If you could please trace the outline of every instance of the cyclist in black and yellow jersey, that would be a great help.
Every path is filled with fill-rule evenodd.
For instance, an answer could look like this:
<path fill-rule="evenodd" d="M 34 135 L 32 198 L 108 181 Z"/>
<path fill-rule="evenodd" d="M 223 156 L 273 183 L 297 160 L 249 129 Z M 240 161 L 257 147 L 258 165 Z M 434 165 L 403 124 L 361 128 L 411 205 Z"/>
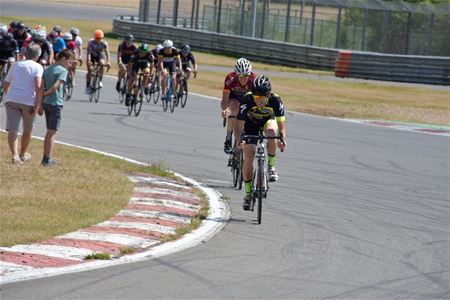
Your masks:
<path fill-rule="evenodd" d="M 144 89 L 145 94 L 148 94 L 149 90 L 148 91 L 149 76 L 153 73 L 154 63 L 154 58 L 152 54 L 149 50 L 148 44 L 142 43 L 131 57 L 128 66 L 128 90 L 125 105 L 128 106 L 130 102 L 132 96 L 130 93 L 132 89 L 135 78 L 140 70 L 142 70 L 144 74 L 142 81 L 142 85 Z M 142 91 L 134 91 L 137 93 Z"/>
<path fill-rule="evenodd" d="M 245 121 L 244 128 L 245 135 L 258 135 L 261 128 L 266 136 L 282 136 L 284 141 L 269 139 L 267 142 L 268 166 L 269 172 L 269 181 L 278 181 L 278 175 L 275 168 L 276 146 L 283 151 L 286 146 L 286 132 L 284 108 L 281 98 L 276 94 L 272 93 L 271 83 L 265 75 L 261 75 L 254 78 L 252 91 L 244 95 L 240 107 L 237 119 Z M 257 139 L 251 138 L 241 142 L 241 146 L 243 145 L 244 156 L 243 169 L 243 175 L 245 194 L 243 206 L 244 210 L 249 210 L 252 197 L 252 189 L 253 161 L 255 156 Z"/>

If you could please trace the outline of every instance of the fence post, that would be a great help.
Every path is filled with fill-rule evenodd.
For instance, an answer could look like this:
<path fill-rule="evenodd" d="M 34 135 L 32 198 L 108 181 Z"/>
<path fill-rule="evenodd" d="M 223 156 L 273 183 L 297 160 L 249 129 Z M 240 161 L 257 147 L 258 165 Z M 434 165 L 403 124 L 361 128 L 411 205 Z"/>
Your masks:
<path fill-rule="evenodd" d="M 339 5 L 338 12 L 337 22 L 336 31 L 335 48 L 338 49 L 339 47 L 340 31 L 341 17 L 342 11 L 342 7 L 340 6 Z"/>
<path fill-rule="evenodd" d="M 382 40 L 381 42 L 382 52 L 386 53 L 386 49 L 387 31 L 389 21 L 390 13 L 389 11 L 384 11 L 383 21 L 382 28 Z"/>
<path fill-rule="evenodd" d="M 266 9 L 267 1 L 269 0 L 264 0 L 263 4 L 262 17 L 261 30 L 260 34 L 260 38 L 262 39 L 264 38 L 265 24 Z"/>
<path fill-rule="evenodd" d="M 241 10 L 240 27 L 240 35 L 243 36 L 244 34 L 243 30 L 244 26 L 244 20 L 245 4 L 246 1 L 245 0 L 241 0 Z"/>
<path fill-rule="evenodd" d="M 156 23 L 159 24 L 160 24 L 160 20 L 161 6 L 161 1 L 163 0 L 158 0 L 157 12 L 157 16 Z"/>
<path fill-rule="evenodd" d="M 195 20 L 195 29 L 198 30 L 199 26 L 198 27 L 199 13 L 199 1 L 201 0 L 196 0 L 196 5 Z"/>
<path fill-rule="evenodd" d="M 317 1 L 313 0 L 312 13 L 311 27 L 310 40 L 310 45 L 313 45 L 314 43 L 314 35 L 316 11 L 316 2 Z"/>
<path fill-rule="evenodd" d="M 364 11 L 363 28 L 361 42 L 361 51 L 364 51 L 365 45 L 365 40 L 366 32 L 368 17 L 368 9 L 366 8 L 365 7 Z"/>
<path fill-rule="evenodd" d="M 194 28 L 194 22 L 195 6 L 195 1 L 197 0 L 192 0 L 191 18 L 190 23 L 190 27 L 191 29 Z"/>
<path fill-rule="evenodd" d="M 173 15 L 173 21 L 172 23 L 174 27 L 177 27 L 178 10 L 179 4 L 179 0 L 175 0 L 174 2 Z"/>
<path fill-rule="evenodd" d="M 250 35 L 254 38 L 255 37 L 256 29 L 256 16 L 257 4 L 257 0 L 252 0 L 252 35 Z"/>
<path fill-rule="evenodd" d="M 220 33 L 220 24 L 221 20 L 222 6 L 222 0 L 219 0 L 218 14 L 217 19 L 217 33 Z"/>
<path fill-rule="evenodd" d="M 285 32 L 285 36 L 284 41 L 287 42 L 289 41 L 290 18 L 291 0 L 288 0 L 287 7 L 286 24 Z"/>

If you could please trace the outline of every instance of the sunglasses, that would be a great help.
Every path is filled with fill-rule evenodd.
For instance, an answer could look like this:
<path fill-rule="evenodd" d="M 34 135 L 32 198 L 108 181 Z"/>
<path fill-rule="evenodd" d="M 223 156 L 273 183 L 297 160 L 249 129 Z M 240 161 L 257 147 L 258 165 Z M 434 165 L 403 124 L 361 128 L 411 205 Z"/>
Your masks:
<path fill-rule="evenodd" d="M 266 98 L 266 96 L 262 95 L 254 95 L 254 99 L 257 100 L 262 100 Z"/>

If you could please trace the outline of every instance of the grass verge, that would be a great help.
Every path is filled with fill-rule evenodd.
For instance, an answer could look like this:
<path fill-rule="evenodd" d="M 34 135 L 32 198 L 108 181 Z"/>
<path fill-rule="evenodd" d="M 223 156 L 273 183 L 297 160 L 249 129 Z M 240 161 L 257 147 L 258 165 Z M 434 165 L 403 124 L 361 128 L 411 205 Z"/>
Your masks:
<path fill-rule="evenodd" d="M 79 149 L 61 145 L 55 146 L 55 155 L 58 159 L 57 166 L 45 168 L 40 165 L 42 154 L 42 141 L 33 139 L 30 144 L 29 151 L 32 156 L 32 160 L 22 165 L 11 164 L 9 150 L 6 140 L 6 134 L 0 131 L 0 180 L 1 184 L 0 195 L 0 246 L 9 246 L 17 244 L 26 244 L 59 235 L 93 225 L 108 219 L 126 206 L 132 194 L 134 186 L 124 174 L 129 173 L 144 173 L 175 178 L 173 174 L 166 171 L 161 163 L 151 166 L 139 166 L 128 162 Z"/>

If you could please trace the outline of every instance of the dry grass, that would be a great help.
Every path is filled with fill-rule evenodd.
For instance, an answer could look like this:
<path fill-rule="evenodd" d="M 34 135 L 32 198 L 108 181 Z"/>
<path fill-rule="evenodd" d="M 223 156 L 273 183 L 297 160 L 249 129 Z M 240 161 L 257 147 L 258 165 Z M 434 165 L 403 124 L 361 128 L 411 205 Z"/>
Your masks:
<path fill-rule="evenodd" d="M 20 243 L 28 243 L 62 234 L 92 225 L 103 221 L 114 215 L 128 203 L 133 190 L 133 185 L 124 174 L 130 172 L 156 173 L 161 167 L 141 167 L 119 160 L 77 149 L 56 144 L 54 156 L 57 161 L 57 166 L 45 168 L 40 165 L 42 154 L 42 142 L 38 140 L 32 140 L 29 150 L 33 159 L 23 165 L 11 164 L 9 150 L 6 140 L 6 134 L 2 132 L 0 136 L 0 179 L 1 183 L 0 196 L 0 207 L 1 211 L 0 226 L 0 246 L 8 246 Z"/>

